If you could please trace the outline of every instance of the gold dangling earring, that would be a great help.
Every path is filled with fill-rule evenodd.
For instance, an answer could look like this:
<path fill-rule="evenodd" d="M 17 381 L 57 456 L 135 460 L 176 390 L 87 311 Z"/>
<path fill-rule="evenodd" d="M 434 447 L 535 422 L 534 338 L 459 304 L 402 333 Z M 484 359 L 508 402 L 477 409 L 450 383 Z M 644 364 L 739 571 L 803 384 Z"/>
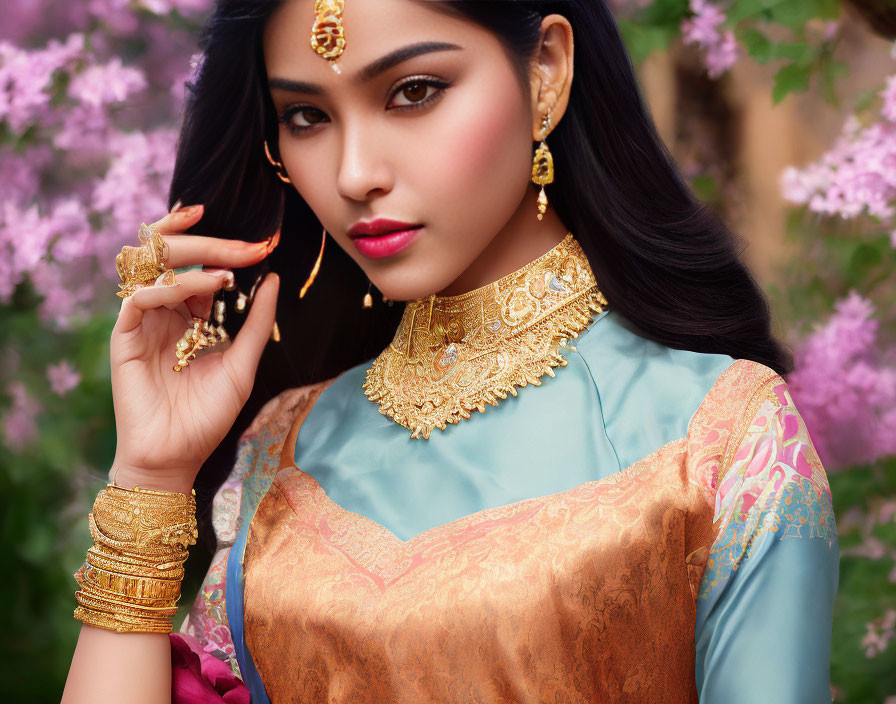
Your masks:
<path fill-rule="evenodd" d="M 320 250 L 317 258 L 311 272 L 300 290 L 299 297 L 303 298 L 308 289 L 311 285 L 318 274 L 321 264 L 325 246 L 327 233 L 325 228 L 323 228 L 323 232 Z"/>
<path fill-rule="evenodd" d="M 267 159 L 274 168 L 277 175 L 283 183 L 292 183 L 286 172 L 284 165 L 280 162 L 274 160 L 269 149 L 266 139 L 264 141 L 264 149 Z"/>
<path fill-rule="evenodd" d="M 549 107 L 547 115 L 543 116 L 541 125 L 542 135 L 541 142 L 534 155 L 531 181 L 541 187 L 538 199 L 538 210 L 537 219 L 541 221 L 547 208 L 548 202 L 544 186 L 553 182 L 554 176 L 553 157 L 545 141 L 547 132 L 551 127 L 551 110 Z"/>
<path fill-rule="evenodd" d="M 364 295 L 362 304 L 363 308 L 371 308 L 373 305 L 373 299 L 370 290 L 372 286 L 372 282 L 369 282 L 368 290 L 366 294 Z"/>

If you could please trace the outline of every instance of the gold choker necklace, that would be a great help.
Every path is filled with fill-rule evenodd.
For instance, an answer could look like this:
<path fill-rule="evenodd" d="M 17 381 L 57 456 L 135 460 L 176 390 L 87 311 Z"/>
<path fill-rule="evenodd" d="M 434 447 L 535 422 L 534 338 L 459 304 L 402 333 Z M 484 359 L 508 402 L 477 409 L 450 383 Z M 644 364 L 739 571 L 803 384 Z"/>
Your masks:
<path fill-rule="evenodd" d="M 434 426 L 443 429 L 471 416 L 470 410 L 484 411 L 487 404 L 494 405 L 527 384 L 540 385 L 543 374 L 554 376 L 553 368 L 568 364 L 561 354 L 569 337 L 577 338 L 607 302 L 597 285 L 587 259 L 578 242 L 570 234 L 540 258 L 486 286 L 455 296 L 433 296 L 408 302 L 393 341 L 373 362 L 362 385 L 369 400 L 379 403 L 379 412 L 412 431 L 411 437 L 428 439 Z"/>

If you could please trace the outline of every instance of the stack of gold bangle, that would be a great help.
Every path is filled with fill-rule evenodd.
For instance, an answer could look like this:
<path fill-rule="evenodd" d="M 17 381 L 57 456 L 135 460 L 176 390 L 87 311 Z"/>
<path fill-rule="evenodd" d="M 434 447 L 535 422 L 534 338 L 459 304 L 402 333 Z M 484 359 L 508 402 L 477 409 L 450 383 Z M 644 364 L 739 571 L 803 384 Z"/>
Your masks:
<path fill-rule="evenodd" d="M 189 496 L 179 492 L 164 492 L 140 488 L 126 489 L 109 483 L 98 495 L 88 519 L 91 534 L 95 543 L 88 551 L 86 560 L 74 575 L 81 588 L 75 595 L 79 604 L 73 616 L 86 624 L 120 632 L 171 633 L 184 574 L 183 564 L 188 556 L 188 546 L 195 544 L 197 536 L 195 490 Z"/>

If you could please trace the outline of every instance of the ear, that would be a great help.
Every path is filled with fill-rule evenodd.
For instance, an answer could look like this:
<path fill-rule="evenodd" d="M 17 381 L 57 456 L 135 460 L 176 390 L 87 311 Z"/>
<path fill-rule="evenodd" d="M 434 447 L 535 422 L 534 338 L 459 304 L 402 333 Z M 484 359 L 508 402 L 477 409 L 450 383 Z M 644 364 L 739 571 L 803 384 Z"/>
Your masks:
<path fill-rule="evenodd" d="M 531 106 L 533 118 L 533 141 L 539 141 L 557 125 L 565 112 L 568 104 L 573 76 L 574 42 L 572 28 L 569 22 L 563 15 L 551 14 L 543 17 L 539 41 L 535 51 L 533 64 L 530 74 L 531 98 Z M 551 114 L 551 127 L 546 134 L 542 132 L 542 117 L 546 115 L 549 109 Z"/>

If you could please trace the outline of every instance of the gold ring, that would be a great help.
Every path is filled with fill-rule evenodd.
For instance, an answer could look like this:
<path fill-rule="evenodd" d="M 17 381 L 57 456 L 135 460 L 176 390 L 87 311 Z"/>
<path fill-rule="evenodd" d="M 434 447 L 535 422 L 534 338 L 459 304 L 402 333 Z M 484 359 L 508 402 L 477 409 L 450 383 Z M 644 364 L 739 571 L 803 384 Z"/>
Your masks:
<path fill-rule="evenodd" d="M 175 283 L 173 270 L 167 268 L 165 264 L 169 255 L 169 247 L 158 231 L 145 223 L 141 223 L 138 235 L 141 243 L 140 247 L 124 246 L 116 257 L 116 268 L 120 278 L 120 290 L 115 294 L 122 298 L 129 297 L 142 287 L 158 283 L 162 285 L 171 285 Z"/>

